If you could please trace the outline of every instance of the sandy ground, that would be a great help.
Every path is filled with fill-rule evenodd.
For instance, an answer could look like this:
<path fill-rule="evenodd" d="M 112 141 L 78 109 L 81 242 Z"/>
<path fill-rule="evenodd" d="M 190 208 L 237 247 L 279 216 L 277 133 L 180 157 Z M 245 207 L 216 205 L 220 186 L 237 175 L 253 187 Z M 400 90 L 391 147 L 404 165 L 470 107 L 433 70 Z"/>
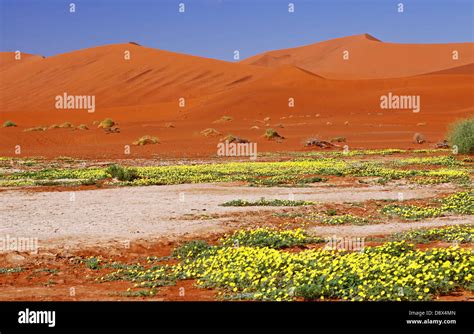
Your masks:
<path fill-rule="evenodd" d="M 367 35 L 359 35 L 327 41 L 289 50 L 281 50 L 253 57 L 242 62 L 228 62 L 176 53 L 130 44 L 114 44 L 80 50 L 45 58 L 30 56 L 21 61 L 11 61 L 15 53 L 0 53 L 0 125 L 10 119 L 17 127 L 0 128 L 0 156 L 41 156 L 48 157 L 69 156 L 81 158 L 138 158 L 159 156 L 188 157 L 207 157 L 216 155 L 218 141 L 230 133 L 258 144 L 258 152 L 297 151 L 304 149 L 304 141 L 314 136 L 327 140 L 343 136 L 351 150 L 357 148 L 430 148 L 445 137 L 448 123 L 471 116 L 474 110 L 472 96 L 474 86 L 472 66 L 474 59 L 472 43 L 444 44 L 397 44 L 380 42 Z M 96 103 L 93 113 L 85 109 L 56 109 L 55 98 L 66 92 L 71 96 L 79 95 L 94 96 Z M 413 112 L 413 108 L 382 108 L 379 100 L 390 92 L 398 95 L 419 96 L 422 100 L 419 112 Z M 106 118 L 112 118 L 120 129 L 111 133 L 98 128 L 98 123 Z M 161 143 L 156 145 L 134 146 L 133 142 L 145 135 L 156 136 Z M 268 127 L 276 130 L 286 139 L 282 141 L 267 140 L 263 135 Z M 333 55 L 350 48 L 352 56 L 347 61 Z M 424 144 L 413 144 L 414 133 L 422 133 L 426 140 Z M 455 61 L 445 55 L 450 54 L 453 47 L 463 56 Z M 201 134 L 207 128 L 214 128 L 219 134 L 214 137 Z M 132 61 L 124 60 L 122 55 L 127 49 L 133 53 Z M 56 128 L 66 122 L 74 124 L 72 128 Z M 38 127 L 51 127 L 44 131 L 28 131 Z M 75 129 L 81 124 L 89 130 Z M 403 55 L 411 54 L 409 61 Z"/>
<path fill-rule="evenodd" d="M 452 191 L 452 187 L 447 185 L 413 188 L 396 186 L 348 187 L 336 188 L 324 185 L 306 188 L 256 188 L 219 184 L 194 184 L 182 185 L 136 187 L 78 191 L 74 192 L 31 192 L 23 190 L 11 190 L 0 192 L 0 235 L 37 238 L 39 248 L 44 249 L 52 247 L 70 247 L 100 244 L 107 241 L 126 242 L 136 239 L 157 239 L 181 237 L 220 233 L 230 229 L 231 225 L 251 219 L 258 227 L 258 221 L 251 217 L 246 217 L 245 213 L 258 212 L 263 213 L 281 209 L 281 207 L 223 207 L 219 204 L 236 199 L 258 200 L 262 197 L 270 198 L 305 200 L 323 203 L 337 203 L 387 199 L 397 199 L 398 193 L 402 192 L 405 199 L 426 198 Z M 366 226 L 354 226 L 318 227 L 313 230 L 317 233 L 324 235 L 371 235 L 398 231 L 419 225 L 441 225 L 445 223 L 468 223 L 470 219 L 464 218 L 458 219 L 454 217 L 429 223 L 389 224 Z M 233 219 L 230 214 L 238 215 L 238 220 Z M 218 217 L 209 219 L 211 214 Z"/>
<path fill-rule="evenodd" d="M 356 226 L 352 225 L 348 226 L 320 226 L 310 227 L 307 232 L 327 236 L 333 236 L 331 235 L 340 236 L 355 237 L 370 236 L 385 235 L 409 230 L 415 228 L 423 228 L 444 226 L 448 225 L 469 224 L 474 223 L 474 219 L 472 217 L 452 216 L 446 217 L 426 219 L 424 221 L 420 221 L 407 223 L 399 222 L 371 225 Z"/>

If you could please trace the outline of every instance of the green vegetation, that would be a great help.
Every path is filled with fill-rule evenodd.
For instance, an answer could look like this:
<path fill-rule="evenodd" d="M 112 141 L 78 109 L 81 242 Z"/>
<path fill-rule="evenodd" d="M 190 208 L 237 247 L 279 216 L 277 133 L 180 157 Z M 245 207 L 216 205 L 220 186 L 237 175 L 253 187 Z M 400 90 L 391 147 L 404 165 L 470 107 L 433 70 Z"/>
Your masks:
<path fill-rule="evenodd" d="M 391 204 L 384 207 L 381 211 L 384 214 L 391 216 L 398 216 L 405 219 L 416 220 L 426 218 L 439 217 L 451 212 L 453 213 L 468 214 L 474 214 L 474 197 L 473 193 L 467 192 L 460 192 L 446 197 L 441 200 L 441 207 L 421 207 L 414 205 L 407 205 Z"/>
<path fill-rule="evenodd" d="M 151 166 L 130 168 L 124 169 L 133 169 L 133 177 L 120 178 L 116 185 L 162 185 L 192 183 L 223 182 L 245 182 L 251 186 L 292 186 L 305 187 L 312 183 L 327 181 L 327 176 L 334 176 L 343 177 L 347 176 L 363 178 L 369 177 L 379 179 L 359 182 L 376 182 L 384 184 L 390 181 L 401 180 L 416 184 L 434 184 L 451 182 L 466 186 L 470 185 L 470 175 L 472 171 L 465 161 L 459 161 L 451 157 L 434 157 L 403 159 L 397 162 L 360 161 L 342 158 L 329 158 L 319 157 L 319 159 L 296 161 L 260 162 L 236 162 L 211 164 Z M 11 180 L 22 181 L 26 184 L 33 179 L 54 179 L 71 178 L 97 180 L 107 177 L 108 172 L 106 168 L 84 169 L 47 169 L 24 172 L 6 172 L 0 173 L 0 184 L 12 184 Z M 391 168 L 395 165 L 409 165 L 413 164 L 433 166 L 438 165 L 443 167 L 436 169 L 408 169 L 404 166 L 400 168 Z M 246 142 L 239 137 L 226 138 L 233 142 Z M 151 140 L 153 143 L 154 138 L 145 138 L 145 141 Z"/>
<path fill-rule="evenodd" d="M 177 248 L 173 250 L 172 256 L 179 258 L 194 258 L 199 255 L 206 251 L 210 248 L 206 241 L 200 240 L 195 240 L 188 242 Z"/>
<path fill-rule="evenodd" d="M 467 119 L 461 120 L 452 124 L 449 130 L 448 135 L 448 140 L 451 145 L 452 146 L 456 145 L 458 148 L 458 152 L 465 154 L 474 153 L 474 118 Z"/>
<path fill-rule="evenodd" d="M 397 216 L 406 219 L 413 220 L 417 220 L 425 218 L 430 218 L 442 216 L 444 211 L 439 208 L 420 207 L 413 205 L 405 205 L 391 204 L 384 207 L 381 211 L 384 214 L 390 216 Z"/>
<path fill-rule="evenodd" d="M 461 162 L 457 160 L 454 156 L 437 156 L 433 157 L 419 157 L 402 159 L 394 161 L 394 164 L 403 166 L 404 165 L 430 165 L 453 166 L 457 166 L 461 165 Z"/>
<path fill-rule="evenodd" d="M 307 236 L 301 231 L 258 230 L 253 231 L 238 231 L 220 240 L 219 245 L 211 246 L 201 244 L 197 247 L 189 247 L 198 251 L 188 251 L 189 256 L 183 255 L 178 263 L 162 265 L 149 264 L 141 269 L 139 265 L 129 268 L 124 267 L 100 277 L 98 281 L 123 280 L 133 282 L 135 286 L 128 291 L 145 295 L 154 294 L 156 287 L 175 284 L 180 280 L 195 279 L 197 287 L 217 289 L 220 297 L 224 299 L 272 300 L 278 301 L 302 298 L 310 300 L 319 299 L 366 301 L 390 300 L 395 301 L 433 300 L 437 295 L 445 294 L 461 289 L 472 290 L 474 270 L 474 256 L 470 250 L 457 247 L 418 250 L 405 241 L 395 242 L 388 242 L 380 246 L 364 248 L 360 251 L 314 249 L 305 249 L 298 251 L 288 251 L 282 248 L 308 245 Z"/>
<path fill-rule="evenodd" d="M 8 120 L 3 123 L 3 127 L 17 127 L 17 124 L 9 120 Z"/>
<path fill-rule="evenodd" d="M 239 200 L 234 200 L 221 204 L 221 206 L 236 206 L 240 207 L 247 206 L 297 206 L 314 205 L 315 203 L 310 201 L 294 200 L 283 200 L 277 199 L 267 200 L 261 197 L 261 199 L 253 202 L 245 200 L 237 199 Z"/>
<path fill-rule="evenodd" d="M 107 172 L 110 175 L 114 178 L 115 178 L 121 181 L 132 181 L 138 177 L 137 173 L 135 169 L 127 168 L 122 167 L 114 164 L 108 167 Z"/>
<path fill-rule="evenodd" d="M 260 229 L 235 231 L 232 235 L 227 236 L 220 240 L 223 246 L 235 246 L 268 247 L 276 249 L 299 246 L 303 246 L 307 244 L 325 242 L 322 238 L 309 236 L 307 233 L 300 229 L 280 231 L 272 228 L 258 228 Z"/>
<path fill-rule="evenodd" d="M 433 241 L 440 241 L 462 243 L 469 243 L 474 242 L 474 225 L 453 225 L 455 226 L 443 227 L 439 228 L 425 229 L 411 230 L 407 232 L 396 233 L 389 237 L 390 241 L 391 240 L 399 241 L 404 240 L 416 243 L 429 243 Z"/>
<path fill-rule="evenodd" d="M 155 144 L 159 143 L 159 142 L 158 138 L 153 136 L 145 135 L 138 139 L 137 141 L 133 142 L 133 145 L 143 146 L 144 145 L 151 144 Z"/>
<path fill-rule="evenodd" d="M 334 225 L 348 224 L 357 225 L 365 225 L 369 223 L 367 219 L 349 214 L 345 214 L 343 215 L 334 215 L 327 217 L 323 218 L 322 221 L 323 224 Z"/>
<path fill-rule="evenodd" d="M 113 126 L 117 124 L 111 119 L 109 118 L 107 118 L 105 119 L 99 123 L 98 128 L 103 128 L 105 129 L 113 127 Z"/>
<path fill-rule="evenodd" d="M 24 268 L 20 267 L 15 267 L 11 268 L 0 268 L 0 274 L 5 274 L 18 273 L 24 271 Z"/>
<path fill-rule="evenodd" d="M 88 258 L 83 260 L 82 262 L 86 265 L 87 268 L 94 270 L 99 270 L 101 267 L 102 260 L 100 258 L 94 257 L 92 257 L 92 256 Z"/>
<path fill-rule="evenodd" d="M 446 212 L 451 212 L 463 214 L 474 214 L 474 193 L 465 191 L 467 192 L 460 192 L 449 196 L 443 199 L 441 209 Z"/>
<path fill-rule="evenodd" d="M 264 133 L 265 138 L 269 140 L 273 140 L 284 139 L 278 132 L 271 128 L 267 128 L 269 129 L 266 129 L 265 134 Z"/>
<path fill-rule="evenodd" d="M 279 175 L 277 176 L 266 177 L 256 178 L 249 178 L 246 180 L 249 184 L 249 186 L 269 186 L 267 187 L 281 186 L 304 187 L 312 183 L 323 182 L 328 179 L 320 177 L 314 176 L 310 177 L 302 176 L 295 176 L 293 177 L 289 175 Z"/>

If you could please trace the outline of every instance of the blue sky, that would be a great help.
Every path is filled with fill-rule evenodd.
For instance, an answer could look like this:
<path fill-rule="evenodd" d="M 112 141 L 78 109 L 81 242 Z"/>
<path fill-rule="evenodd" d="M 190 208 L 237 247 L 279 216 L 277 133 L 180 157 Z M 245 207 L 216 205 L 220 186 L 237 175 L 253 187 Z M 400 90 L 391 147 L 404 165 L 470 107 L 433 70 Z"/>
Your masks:
<path fill-rule="evenodd" d="M 43 0 L 0 0 L 0 51 L 20 51 L 47 56 L 99 45 L 134 41 L 145 46 L 224 60 L 232 60 L 234 50 L 239 50 L 242 59 L 264 51 L 298 46 L 343 36 L 368 33 L 386 42 L 418 43 L 474 42 L 474 0 L 264 0 Z M 180 14 L 177 7 L 181 1 L 187 6 L 185 13 Z M 288 2 L 295 3 L 295 13 L 288 13 Z M 401 1 L 404 5 L 404 13 L 397 13 L 397 5 Z M 69 13 L 70 2 L 76 3 L 76 13 Z"/>

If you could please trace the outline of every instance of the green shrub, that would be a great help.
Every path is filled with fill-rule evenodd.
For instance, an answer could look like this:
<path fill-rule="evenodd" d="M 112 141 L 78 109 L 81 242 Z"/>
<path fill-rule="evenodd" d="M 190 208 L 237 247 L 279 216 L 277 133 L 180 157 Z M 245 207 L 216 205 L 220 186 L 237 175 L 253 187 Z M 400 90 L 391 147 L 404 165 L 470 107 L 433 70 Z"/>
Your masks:
<path fill-rule="evenodd" d="M 200 240 L 192 240 L 194 241 L 187 242 L 184 244 L 178 247 L 173 251 L 172 256 L 179 258 L 194 258 L 201 254 L 210 248 L 206 241 Z"/>
<path fill-rule="evenodd" d="M 458 152 L 463 154 L 474 153 L 474 118 L 467 119 L 461 120 L 451 125 L 448 134 L 448 141 L 453 147 L 455 144 L 458 148 Z"/>
<path fill-rule="evenodd" d="M 323 241 L 321 238 L 309 236 L 306 232 L 300 229 L 290 230 L 278 230 L 265 227 L 252 230 L 242 230 L 234 232 L 233 234 L 220 240 L 222 245 L 227 247 L 231 246 L 236 247 L 246 246 L 259 247 L 268 247 L 277 249 L 298 246 L 303 246 L 310 243 L 318 243 Z"/>
<path fill-rule="evenodd" d="M 9 120 L 7 121 L 5 121 L 3 125 L 3 127 L 16 127 L 17 125 L 13 122 Z"/>
<path fill-rule="evenodd" d="M 88 268 L 93 270 L 97 270 L 101 268 L 101 264 L 102 260 L 98 258 L 92 256 L 82 261 L 87 267 Z"/>
<path fill-rule="evenodd" d="M 115 164 L 108 167 L 107 172 L 109 174 L 114 178 L 115 178 L 121 181 L 132 181 L 138 178 L 138 176 L 136 170 L 128 168 L 125 168 Z"/>
<path fill-rule="evenodd" d="M 335 209 L 329 208 L 331 209 L 328 209 L 325 211 L 326 215 L 331 216 L 336 216 L 337 214 L 337 210 Z"/>
<path fill-rule="evenodd" d="M 144 146 L 142 145 L 153 144 L 159 143 L 159 141 L 157 137 L 149 136 L 150 135 L 145 135 L 138 139 L 137 141 L 133 142 L 133 145 Z"/>
<path fill-rule="evenodd" d="M 113 127 L 115 124 L 115 123 L 112 119 L 108 118 L 107 118 L 100 122 L 100 125 L 99 123 L 98 128 L 103 128 L 105 129 Z"/>
<path fill-rule="evenodd" d="M 268 140 L 277 139 L 284 139 L 278 132 L 271 128 L 267 128 L 265 133 L 264 135 Z"/>

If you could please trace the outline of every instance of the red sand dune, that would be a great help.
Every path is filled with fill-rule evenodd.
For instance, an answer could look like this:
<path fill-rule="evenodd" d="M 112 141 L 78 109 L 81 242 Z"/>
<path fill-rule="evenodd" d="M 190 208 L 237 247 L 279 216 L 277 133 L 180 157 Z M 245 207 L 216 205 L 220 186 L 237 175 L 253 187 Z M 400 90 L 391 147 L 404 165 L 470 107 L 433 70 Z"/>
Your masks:
<path fill-rule="evenodd" d="M 474 76 L 472 72 L 472 43 L 436 45 L 408 45 L 384 43 L 363 35 L 333 40 L 299 48 L 269 52 L 273 58 L 266 56 L 267 66 L 251 65 L 261 62 L 262 56 L 252 57 L 238 64 L 148 48 L 132 44 L 110 45 L 81 50 L 46 58 L 25 56 L 19 63 L 12 63 L 13 53 L 0 53 L 0 123 L 10 119 L 19 125 L 15 128 L 0 128 L 0 156 L 13 156 L 15 145 L 21 145 L 23 156 L 39 155 L 50 157 L 62 155 L 93 158 L 124 157 L 124 147 L 144 135 L 154 135 L 160 139 L 160 144 L 132 148 L 131 157 L 158 155 L 175 156 L 207 156 L 216 154 L 216 145 L 221 137 L 230 133 L 258 142 L 258 151 L 301 150 L 304 138 L 317 135 L 327 139 L 338 136 L 346 137 L 349 147 L 379 148 L 414 147 L 412 140 L 414 132 L 422 132 L 431 143 L 443 139 L 447 124 L 456 119 L 474 115 Z M 96 95 L 96 111 L 90 114 L 85 110 L 55 110 L 55 96 L 65 93 L 72 95 Z M 380 97 L 389 93 L 400 95 L 420 95 L 421 110 L 418 114 L 408 110 L 380 110 Z M 71 121 L 74 125 L 86 124 L 90 130 L 53 129 L 40 132 L 23 132 L 25 128 L 58 124 Z M 109 117 L 119 123 L 120 133 L 108 134 L 91 123 Z M 274 128 L 287 138 L 281 143 L 266 140 L 262 136 L 267 127 Z M 340 50 L 351 44 L 351 57 L 345 68 L 340 66 Z M 460 51 L 460 59 L 453 64 L 444 56 L 455 45 Z M 214 128 L 223 134 L 217 137 L 204 137 L 199 132 L 207 128 Z M 232 116 L 232 122 L 212 123 L 224 115 Z M 288 53 L 288 59 L 275 63 L 272 59 Z M 180 96 L 187 100 L 184 109 L 177 106 Z M 131 51 L 131 60 L 124 60 L 124 50 Z M 295 98 L 295 108 L 288 107 L 288 98 Z M 377 79 L 353 79 L 358 76 L 371 76 Z M 429 142 L 416 148 L 430 146 Z M 175 127 L 165 126 L 171 121 Z"/>
<path fill-rule="evenodd" d="M 26 57 L 23 66 L 12 66 L 3 72 L 0 84 L 1 94 L 0 106 L 4 111 L 28 109 L 39 110 L 54 109 L 54 97 L 65 92 L 76 95 L 95 95 L 99 107 L 109 107 L 146 104 L 175 100 L 182 96 L 189 98 L 201 96 L 224 89 L 229 89 L 238 84 L 266 72 L 266 69 L 240 64 L 235 64 L 217 60 L 191 56 L 143 47 L 131 43 L 127 44 L 109 45 L 81 50 L 46 58 L 36 62 L 29 62 Z M 130 51 L 130 60 L 123 59 L 126 50 Z M 10 53 L 11 59 L 15 55 Z"/>
<path fill-rule="evenodd" d="M 20 65 L 28 63 L 35 61 L 45 59 L 41 56 L 24 53 L 20 53 L 20 59 L 16 59 L 15 57 L 15 53 L 13 52 L 0 52 L 0 72 L 12 68 L 13 66 Z"/>
<path fill-rule="evenodd" d="M 469 64 L 443 70 L 430 73 L 427 74 L 472 74 L 470 75 L 474 74 L 474 63 L 471 63 Z"/>
<path fill-rule="evenodd" d="M 305 46 L 268 52 L 245 59 L 241 63 L 270 67 L 275 67 L 285 64 L 294 65 L 325 77 L 336 79 L 367 79 L 403 77 L 417 75 L 451 68 L 472 63 L 474 62 L 474 43 L 426 44 L 407 44 L 385 43 L 368 34 L 358 35 L 334 39 Z M 459 59 L 454 61 L 451 53 L 458 50 Z M 345 50 L 349 51 L 349 60 L 343 60 L 343 54 Z"/>

